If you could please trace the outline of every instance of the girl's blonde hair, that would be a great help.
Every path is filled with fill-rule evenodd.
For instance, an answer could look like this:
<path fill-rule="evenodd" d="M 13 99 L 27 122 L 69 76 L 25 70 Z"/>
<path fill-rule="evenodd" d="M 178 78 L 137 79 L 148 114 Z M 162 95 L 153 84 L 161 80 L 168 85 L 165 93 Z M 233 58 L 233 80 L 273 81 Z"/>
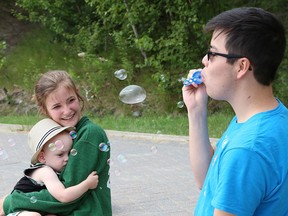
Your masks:
<path fill-rule="evenodd" d="M 82 111 L 84 108 L 85 100 L 83 96 L 80 93 L 69 74 L 65 71 L 61 70 L 53 70 L 45 73 L 40 77 L 35 86 L 34 91 L 34 97 L 33 97 L 36 101 L 39 111 L 43 114 L 47 115 L 46 99 L 48 95 L 60 86 L 60 85 L 65 87 L 68 89 L 75 91 L 76 94 L 80 102 L 82 102 Z"/>

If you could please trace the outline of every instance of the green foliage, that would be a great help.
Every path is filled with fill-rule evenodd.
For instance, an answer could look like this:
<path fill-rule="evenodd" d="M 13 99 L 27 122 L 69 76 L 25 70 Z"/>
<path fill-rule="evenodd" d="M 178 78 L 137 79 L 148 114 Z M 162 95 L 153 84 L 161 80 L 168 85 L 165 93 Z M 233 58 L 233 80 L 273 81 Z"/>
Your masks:
<path fill-rule="evenodd" d="M 105 85 L 114 85 L 106 72 L 124 68 L 129 72 L 129 82 L 136 81 L 140 74 L 148 73 L 157 83 L 156 87 L 158 92 L 167 91 L 172 98 L 181 99 L 181 78 L 186 76 L 189 69 L 201 67 L 201 60 L 206 50 L 208 42 L 207 36 L 203 34 L 202 29 L 207 20 L 220 12 L 234 7 L 245 6 L 261 7 L 277 14 L 287 23 L 287 4 L 286 0 L 271 1 L 267 0 L 256 1 L 240 0 L 233 1 L 223 0 L 162 0 L 158 1 L 142 0 L 124 0 L 120 2 L 116 0 L 20 0 L 16 0 L 17 4 L 21 9 L 21 13 L 18 12 L 18 17 L 34 22 L 40 23 L 55 33 L 58 39 L 66 42 L 74 52 L 85 52 L 89 58 L 79 75 L 85 78 L 99 81 L 104 80 Z M 279 81 L 275 87 L 279 96 L 288 105 L 285 95 L 287 78 L 284 72 L 287 67 L 287 60 L 285 60 L 280 70 Z M 91 84 L 91 92 L 99 92 L 99 86 Z M 107 62 L 99 61 L 99 58 L 107 59 Z"/>

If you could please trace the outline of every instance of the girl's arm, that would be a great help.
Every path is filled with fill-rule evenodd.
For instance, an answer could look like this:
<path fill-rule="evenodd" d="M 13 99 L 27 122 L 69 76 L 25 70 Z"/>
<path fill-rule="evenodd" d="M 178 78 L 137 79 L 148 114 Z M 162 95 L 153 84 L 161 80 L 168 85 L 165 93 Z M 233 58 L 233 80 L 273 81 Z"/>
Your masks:
<path fill-rule="evenodd" d="M 33 177 L 36 175 L 38 176 L 38 180 L 43 182 L 45 185 L 50 194 L 56 199 L 61 202 L 70 202 L 78 198 L 84 194 L 84 193 L 90 189 L 93 189 L 97 187 L 98 183 L 98 176 L 94 170 L 85 180 L 74 186 L 73 186 L 66 188 L 64 186 L 53 169 L 47 166 L 34 170 Z"/>

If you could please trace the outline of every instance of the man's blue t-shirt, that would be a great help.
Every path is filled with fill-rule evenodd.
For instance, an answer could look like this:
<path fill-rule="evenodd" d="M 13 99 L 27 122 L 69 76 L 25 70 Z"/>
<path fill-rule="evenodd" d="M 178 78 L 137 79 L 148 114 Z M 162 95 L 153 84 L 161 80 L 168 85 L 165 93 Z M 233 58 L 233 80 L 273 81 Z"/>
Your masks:
<path fill-rule="evenodd" d="M 237 123 L 237 117 L 233 118 L 229 126 L 217 144 L 198 202 L 195 209 L 194 216 L 209 216 L 214 214 L 214 208 L 240 216 L 272 216 L 288 216 L 288 109 L 279 101 L 278 107 L 273 110 L 256 114 L 244 123 Z"/>

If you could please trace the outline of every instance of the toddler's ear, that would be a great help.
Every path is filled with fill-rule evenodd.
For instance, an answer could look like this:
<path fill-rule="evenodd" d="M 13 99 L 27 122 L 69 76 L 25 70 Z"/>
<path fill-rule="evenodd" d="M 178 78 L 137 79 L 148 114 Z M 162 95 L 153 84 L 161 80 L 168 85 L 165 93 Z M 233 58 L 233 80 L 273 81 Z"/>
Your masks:
<path fill-rule="evenodd" d="M 41 163 L 45 164 L 46 160 L 45 162 L 45 156 L 43 151 L 41 151 L 38 156 L 38 161 Z"/>

